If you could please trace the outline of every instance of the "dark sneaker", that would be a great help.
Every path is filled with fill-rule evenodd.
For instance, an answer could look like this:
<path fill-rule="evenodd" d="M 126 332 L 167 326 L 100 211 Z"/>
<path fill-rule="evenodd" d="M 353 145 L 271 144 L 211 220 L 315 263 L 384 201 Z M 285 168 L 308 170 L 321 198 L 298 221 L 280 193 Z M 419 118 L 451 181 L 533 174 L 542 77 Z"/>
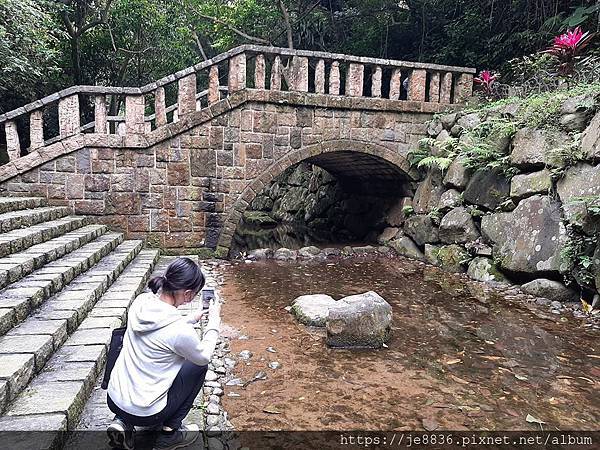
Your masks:
<path fill-rule="evenodd" d="M 192 444 L 198 437 L 200 431 L 198 425 L 188 425 L 182 424 L 180 428 L 171 433 L 161 432 L 156 440 L 153 450 L 173 450 L 185 447 Z"/>
<path fill-rule="evenodd" d="M 135 427 L 128 425 L 123 421 L 117 417 L 114 419 L 107 429 L 107 433 L 109 440 L 109 444 L 112 448 L 128 450 L 134 450 L 135 440 Z"/>

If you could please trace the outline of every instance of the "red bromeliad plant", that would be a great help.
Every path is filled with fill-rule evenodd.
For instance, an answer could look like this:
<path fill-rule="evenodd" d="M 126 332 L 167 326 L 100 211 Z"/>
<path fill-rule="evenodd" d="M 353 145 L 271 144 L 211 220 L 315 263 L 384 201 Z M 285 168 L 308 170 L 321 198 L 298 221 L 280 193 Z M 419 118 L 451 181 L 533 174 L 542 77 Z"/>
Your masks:
<path fill-rule="evenodd" d="M 580 26 L 573 30 L 569 30 L 565 33 L 555 37 L 551 48 L 545 51 L 558 59 L 560 64 L 559 69 L 560 73 L 564 75 L 572 75 L 575 71 L 575 64 L 578 57 L 589 43 L 594 35 L 587 32 L 583 33 Z"/>
<path fill-rule="evenodd" d="M 493 94 L 493 86 L 495 82 L 498 77 L 498 75 L 492 73 L 488 70 L 484 70 L 480 72 L 479 77 L 474 78 L 474 82 L 482 86 L 483 90 L 484 90 L 485 94 L 489 96 Z"/>

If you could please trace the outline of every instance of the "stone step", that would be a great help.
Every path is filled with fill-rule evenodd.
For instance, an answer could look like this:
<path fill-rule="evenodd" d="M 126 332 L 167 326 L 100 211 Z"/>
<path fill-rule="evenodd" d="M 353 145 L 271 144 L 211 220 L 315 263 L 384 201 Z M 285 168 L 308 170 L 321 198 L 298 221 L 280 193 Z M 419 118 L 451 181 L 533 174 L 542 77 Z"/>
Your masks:
<path fill-rule="evenodd" d="M 99 338 L 91 336 L 92 332 L 105 336 L 104 330 L 89 330 L 74 331 L 98 299 L 123 271 L 126 266 L 140 252 L 143 241 L 125 241 L 88 271 L 78 277 L 54 297 L 48 300 L 43 309 L 70 313 L 74 317 L 71 327 L 68 326 L 68 319 L 63 317 L 55 318 L 43 311 L 37 311 L 20 325 L 12 329 L 7 335 L 0 339 L 0 378 L 8 382 L 8 401 L 14 399 L 25 387 L 34 374 L 40 372 L 54 351 L 60 348 L 71 333 L 70 346 L 83 342 L 84 346 L 90 341 L 94 342 Z M 66 302 L 72 310 L 59 309 Z M 96 281 L 86 281 L 93 277 Z M 87 289 L 78 289 L 84 285 Z"/>
<path fill-rule="evenodd" d="M 31 272 L 40 268 L 45 264 L 56 260 L 90 242 L 106 232 L 109 229 L 103 225 L 88 225 L 43 243 L 34 245 L 23 251 L 0 259 L 0 290 L 9 284 L 17 281 Z"/>
<path fill-rule="evenodd" d="M 13 421 L 18 421 L 20 430 L 37 429 L 60 431 L 74 428 L 85 403 L 90 394 L 96 379 L 101 373 L 105 362 L 107 348 L 110 341 L 112 329 L 121 325 L 126 318 L 121 306 L 106 303 L 118 300 L 127 307 L 143 289 L 158 258 L 159 250 L 142 250 L 116 280 L 106 291 L 92 308 L 88 317 L 81 322 L 77 329 L 51 357 L 44 368 L 14 400 L 5 414 L 0 419 L 0 431 L 14 429 Z M 93 313 L 103 310 L 99 315 Z M 51 320 L 57 323 L 61 320 Z"/>
<path fill-rule="evenodd" d="M 32 246 L 49 240 L 86 225 L 88 221 L 87 217 L 68 216 L 62 218 L 35 225 L 29 227 L 0 234 L 0 257 L 4 257 L 10 254 L 19 252 Z"/>
<path fill-rule="evenodd" d="M 123 241 L 122 233 L 107 233 L 69 254 L 49 263 L 18 281 L 10 285 L 0 293 L 0 335 L 24 320 L 33 310 L 41 305 L 43 301 L 61 289 L 78 275 L 91 267 Z"/>
<path fill-rule="evenodd" d="M 35 208 L 44 206 L 48 203 L 45 198 L 37 197 L 0 197 L 0 213 L 6 213 L 6 212 L 19 210 L 31 208 Z"/>
<path fill-rule="evenodd" d="M 0 214 L 0 232 L 5 233 L 17 229 L 27 227 L 51 220 L 55 220 L 66 216 L 71 213 L 71 209 L 63 206 L 64 207 L 43 207 L 6 212 Z"/>

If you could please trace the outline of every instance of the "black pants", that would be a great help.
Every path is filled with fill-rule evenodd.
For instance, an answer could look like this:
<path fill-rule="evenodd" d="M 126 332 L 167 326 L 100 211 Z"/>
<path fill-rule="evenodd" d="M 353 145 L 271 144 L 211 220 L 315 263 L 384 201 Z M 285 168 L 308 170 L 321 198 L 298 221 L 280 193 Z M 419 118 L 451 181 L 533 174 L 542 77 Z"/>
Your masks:
<path fill-rule="evenodd" d="M 168 392 L 167 399 L 167 404 L 163 410 L 151 416 L 138 416 L 130 414 L 122 410 L 113 402 L 111 398 L 107 394 L 107 400 L 108 406 L 111 411 L 128 425 L 139 426 L 151 426 L 162 425 L 174 429 L 178 429 L 185 417 L 192 408 L 193 402 L 202 387 L 207 372 L 208 366 L 198 366 L 188 361 L 185 361 Z"/>

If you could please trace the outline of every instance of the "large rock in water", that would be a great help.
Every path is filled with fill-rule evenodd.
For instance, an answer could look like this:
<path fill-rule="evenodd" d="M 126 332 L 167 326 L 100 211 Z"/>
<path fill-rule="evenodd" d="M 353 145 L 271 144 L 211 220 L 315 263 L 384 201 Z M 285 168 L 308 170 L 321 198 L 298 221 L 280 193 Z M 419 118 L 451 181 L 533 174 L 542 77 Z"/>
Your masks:
<path fill-rule="evenodd" d="M 442 218 L 439 229 L 439 237 L 442 242 L 450 244 L 471 242 L 475 240 L 480 236 L 472 217 L 464 207 L 458 207 L 453 209 Z"/>
<path fill-rule="evenodd" d="M 498 170 L 479 169 L 471 178 L 463 194 L 464 201 L 476 205 L 492 210 L 494 209 L 508 197 L 510 192 L 510 181 Z"/>
<path fill-rule="evenodd" d="M 304 295 L 296 298 L 292 304 L 291 312 L 299 322 L 305 325 L 319 327 L 324 327 L 329 313 L 329 309 L 337 303 L 331 296 L 322 294 L 316 294 L 312 295 Z"/>
<path fill-rule="evenodd" d="M 401 237 L 388 242 L 388 246 L 392 248 L 397 254 L 406 257 L 420 260 L 424 259 L 424 255 L 411 238 L 407 236 L 401 236 Z"/>
<path fill-rule="evenodd" d="M 575 301 L 578 300 L 578 294 L 574 290 L 570 289 L 558 281 L 540 278 L 542 279 L 536 279 L 521 286 L 521 289 L 525 292 L 535 296 L 542 297 L 552 300 L 563 302 Z"/>
<path fill-rule="evenodd" d="M 391 335 L 391 327 L 392 315 L 391 306 L 383 298 L 373 291 L 346 297 L 336 302 L 335 306 L 329 307 L 329 314 L 326 322 L 327 336 L 327 344 L 332 347 L 355 348 L 380 348 L 388 341 Z"/>
<path fill-rule="evenodd" d="M 482 217 L 481 231 L 485 238 L 494 244 L 494 259 L 500 262 L 500 267 L 509 271 L 526 273 L 547 272 L 558 273 L 560 265 L 560 258 L 561 248 L 566 239 L 566 230 L 561 221 L 560 203 L 546 196 L 532 196 L 520 202 L 515 210 L 507 213 L 496 213 Z"/>

